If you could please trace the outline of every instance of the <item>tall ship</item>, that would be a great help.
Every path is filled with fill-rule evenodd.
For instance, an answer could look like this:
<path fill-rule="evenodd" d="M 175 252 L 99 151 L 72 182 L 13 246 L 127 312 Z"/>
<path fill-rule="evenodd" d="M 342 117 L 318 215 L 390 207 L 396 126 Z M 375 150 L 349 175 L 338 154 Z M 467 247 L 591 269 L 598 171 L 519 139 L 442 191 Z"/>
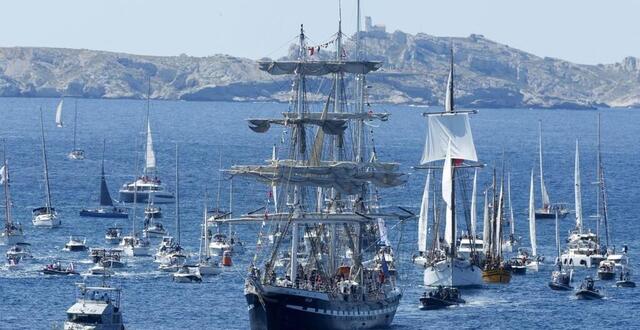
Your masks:
<path fill-rule="evenodd" d="M 145 163 L 143 175 L 138 177 L 131 182 L 126 183 L 119 189 L 119 198 L 121 202 L 130 203 L 134 203 L 134 195 L 136 195 L 136 203 L 146 203 L 151 199 L 156 203 L 174 203 L 174 194 L 167 190 L 165 185 L 157 175 L 156 168 L 156 158 L 154 150 L 149 114 L 150 104 L 150 86 L 147 99 L 146 133 L 145 156 Z"/>
<path fill-rule="evenodd" d="M 368 110 L 364 93 L 366 74 L 380 68 L 381 63 L 361 60 L 346 60 L 343 51 L 341 26 L 332 43 L 336 44 L 336 60 L 309 60 L 306 52 L 314 47 L 307 45 L 304 31 L 301 25 L 297 61 L 264 61 L 259 64 L 261 70 L 273 75 L 293 75 L 292 99 L 289 110 L 279 119 L 249 119 L 250 128 L 256 132 L 265 132 L 273 125 L 282 125 L 287 132 L 284 143 L 287 153 L 281 157 L 273 157 L 262 165 L 236 165 L 227 171 L 233 177 L 251 177 L 267 185 L 269 200 L 263 212 L 255 212 L 218 221 L 233 223 L 253 223 L 261 225 L 255 255 L 246 280 L 244 292 L 248 306 L 251 329 L 370 329 L 390 326 L 403 293 L 396 283 L 396 269 L 393 252 L 386 235 L 385 220 L 410 216 L 406 213 L 380 213 L 377 188 L 398 186 L 406 182 L 405 175 L 399 172 L 399 164 L 379 161 L 372 144 L 372 131 L 364 128 L 370 121 L 387 120 L 388 114 Z M 307 100 L 308 78 L 321 79 L 326 76 L 333 76 L 331 90 L 320 111 L 313 111 Z M 347 75 L 355 75 L 356 93 L 355 106 L 349 108 L 344 87 Z M 272 244 L 267 237 L 274 237 Z"/>
<path fill-rule="evenodd" d="M 469 209 L 465 203 L 469 200 L 466 187 L 469 180 L 469 170 L 479 166 L 469 120 L 469 114 L 475 112 L 454 110 L 453 55 L 451 50 L 451 60 L 446 92 L 444 112 L 433 112 L 424 114 L 427 118 L 427 137 L 420 165 L 435 170 L 442 169 L 440 196 L 444 210 L 444 233 L 442 243 L 437 239 L 434 248 L 434 252 L 424 269 L 424 286 L 465 287 L 482 285 L 482 272 L 479 266 L 479 260 L 475 241 L 476 237 L 472 230 Z M 464 232 L 466 237 L 470 239 L 469 252 L 464 254 L 459 253 L 457 244 L 459 232 Z M 437 228 L 434 233 L 438 232 Z"/>

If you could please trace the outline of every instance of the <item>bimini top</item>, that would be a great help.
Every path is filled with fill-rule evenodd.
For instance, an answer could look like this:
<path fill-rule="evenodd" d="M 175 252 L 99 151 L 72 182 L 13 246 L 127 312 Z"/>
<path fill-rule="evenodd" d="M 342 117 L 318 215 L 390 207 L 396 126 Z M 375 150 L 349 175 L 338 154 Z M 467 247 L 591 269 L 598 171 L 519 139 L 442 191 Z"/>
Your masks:
<path fill-rule="evenodd" d="M 298 74 L 318 76 L 334 73 L 366 74 L 372 71 L 378 70 L 381 66 L 383 62 L 357 61 L 313 61 L 309 62 L 293 61 L 268 61 L 264 62 L 259 62 L 259 69 L 273 75 Z"/>

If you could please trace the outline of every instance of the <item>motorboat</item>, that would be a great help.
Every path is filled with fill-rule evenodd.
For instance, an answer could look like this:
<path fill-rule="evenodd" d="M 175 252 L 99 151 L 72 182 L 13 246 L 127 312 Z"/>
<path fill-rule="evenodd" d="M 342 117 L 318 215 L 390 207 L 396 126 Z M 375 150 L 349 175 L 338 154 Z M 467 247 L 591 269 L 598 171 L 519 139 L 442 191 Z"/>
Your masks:
<path fill-rule="evenodd" d="M 162 218 L 162 212 L 161 208 L 154 205 L 152 201 L 145 207 L 144 211 L 145 219 L 157 219 Z"/>
<path fill-rule="evenodd" d="M 51 264 L 46 265 L 42 270 L 43 273 L 47 275 L 79 275 L 79 274 L 75 269 L 74 265 L 72 262 L 70 263 L 65 267 L 58 261 Z"/>
<path fill-rule="evenodd" d="M 484 246 L 482 238 L 479 235 L 472 239 L 472 238 L 467 236 L 463 236 L 459 241 L 458 252 L 461 255 L 466 258 L 471 258 L 472 255 L 479 255 L 480 259 L 484 259 Z"/>
<path fill-rule="evenodd" d="M 134 236 L 124 236 L 121 241 L 119 245 L 123 252 L 125 256 L 133 257 L 142 256 L 149 256 L 151 255 L 149 250 L 150 246 L 150 242 L 145 238 L 141 238 Z"/>
<path fill-rule="evenodd" d="M 185 255 L 179 253 L 175 253 L 168 257 L 168 258 L 167 262 L 161 263 L 159 267 L 158 266 L 158 270 L 168 272 L 175 272 L 177 271 L 184 266 L 187 258 Z"/>
<path fill-rule="evenodd" d="M 109 267 L 107 267 L 101 264 L 97 264 L 95 265 L 89 269 L 89 274 L 99 276 L 99 275 L 104 276 L 111 276 L 115 274 L 115 272 Z"/>
<path fill-rule="evenodd" d="M 603 280 L 613 280 L 615 279 L 616 271 L 616 267 L 614 262 L 609 260 L 605 260 L 599 263 L 601 264 L 598 267 L 597 273 L 598 279 Z"/>
<path fill-rule="evenodd" d="M 64 323 L 64 330 L 94 329 L 97 330 L 121 330 L 125 329 L 120 302 L 121 294 L 121 289 L 105 286 L 93 287 L 89 287 L 82 283 L 77 285 L 79 289 L 79 294 L 76 298 L 76 302 L 67 311 L 67 319 Z"/>
<path fill-rule="evenodd" d="M 214 260 L 210 257 L 211 258 L 206 258 L 198 262 L 195 267 L 196 268 L 198 273 L 203 276 L 216 275 L 220 274 L 222 271 L 222 269 L 218 262 Z"/>
<path fill-rule="evenodd" d="M 443 287 L 441 286 L 437 288 L 428 292 L 423 293 L 422 297 L 420 299 L 420 310 L 431 310 L 440 309 L 455 305 L 463 304 L 467 301 L 461 298 L 460 292 L 458 289 L 450 287 Z"/>
<path fill-rule="evenodd" d="M 7 257 L 6 266 L 9 270 L 16 270 L 20 268 L 21 267 L 20 264 L 21 259 L 20 257 L 10 256 L 12 257 Z"/>
<path fill-rule="evenodd" d="M 227 235 L 220 233 L 215 233 L 212 237 L 208 247 L 211 255 L 214 256 L 222 256 L 224 251 L 229 250 L 232 248 L 231 244 L 228 242 Z"/>
<path fill-rule="evenodd" d="M 202 282 L 202 276 L 196 272 L 192 272 L 188 266 L 184 265 L 174 273 L 172 274 L 172 278 L 174 282 L 183 283 L 198 282 Z"/>
<path fill-rule="evenodd" d="M 108 228 L 106 233 L 105 236 L 105 241 L 109 244 L 119 244 L 122 238 L 122 229 L 118 227 L 112 227 Z"/>
<path fill-rule="evenodd" d="M 534 256 L 525 248 L 518 248 L 518 255 L 513 259 L 517 259 L 523 264 L 524 264 L 527 270 L 537 272 L 544 263 L 544 256 Z"/>
<path fill-rule="evenodd" d="M 143 233 L 144 237 L 149 238 L 158 238 L 163 237 L 167 235 L 167 231 L 162 224 L 163 223 L 157 222 L 151 222 L 147 223 L 145 219 L 145 228 L 143 229 Z"/>
<path fill-rule="evenodd" d="M 168 191 L 165 185 L 157 177 L 144 176 L 137 178 L 135 182 L 126 183 L 119 189 L 119 200 L 126 203 L 132 203 L 134 199 L 134 194 L 138 194 L 136 198 L 138 203 L 147 202 L 151 197 L 157 204 L 166 203 L 172 203 L 174 200 L 174 194 Z"/>
<path fill-rule="evenodd" d="M 571 275 L 565 271 L 560 269 L 552 272 L 551 281 L 547 284 L 552 290 L 561 291 L 569 291 L 573 289 L 571 285 Z"/>
<path fill-rule="evenodd" d="M 22 260 L 29 259 L 33 258 L 33 257 L 29 249 L 30 245 L 29 243 L 20 243 L 12 246 L 7 250 L 6 255 L 7 258 L 18 258 Z"/>
<path fill-rule="evenodd" d="M 600 290 L 595 287 L 595 283 L 593 278 L 587 276 L 580 286 L 578 290 L 575 294 L 577 299 L 584 300 L 592 300 L 601 299 L 605 296 L 600 292 Z"/>
<path fill-rule="evenodd" d="M 77 252 L 86 251 L 87 249 L 86 242 L 86 238 L 83 236 L 78 236 L 72 235 L 69 240 L 65 245 L 63 249 L 64 250 L 70 252 Z"/>
<path fill-rule="evenodd" d="M 512 257 L 509 263 L 510 264 L 511 272 L 514 275 L 525 275 L 527 270 L 527 266 L 523 260 L 517 257 Z"/>

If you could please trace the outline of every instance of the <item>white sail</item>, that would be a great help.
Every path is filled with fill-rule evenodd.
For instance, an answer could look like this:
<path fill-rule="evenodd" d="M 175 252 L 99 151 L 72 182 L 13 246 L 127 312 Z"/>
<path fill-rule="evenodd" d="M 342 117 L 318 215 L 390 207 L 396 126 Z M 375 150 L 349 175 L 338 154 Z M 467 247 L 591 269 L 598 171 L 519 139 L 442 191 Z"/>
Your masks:
<path fill-rule="evenodd" d="M 448 148 L 448 152 L 446 154 L 443 170 L 442 181 L 442 197 L 446 206 L 445 219 L 445 231 L 444 240 L 448 246 L 455 243 L 456 236 L 455 234 L 456 228 L 453 228 L 453 199 L 452 201 L 453 193 L 453 171 L 451 155 L 451 148 Z"/>
<path fill-rule="evenodd" d="M 467 113 L 452 113 L 450 114 L 433 114 L 428 116 L 427 134 L 426 141 L 421 161 L 421 164 L 426 164 L 434 161 L 443 160 L 450 147 L 451 158 L 473 161 L 477 161 L 477 156 L 472 134 L 469 121 L 469 117 Z"/>
<path fill-rule="evenodd" d="M 498 201 L 498 205 L 495 213 L 495 217 L 496 221 L 494 242 L 495 251 L 492 252 L 495 253 L 495 256 L 500 256 L 502 251 L 502 229 L 503 213 L 504 185 L 501 183 Z"/>
<path fill-rule="evenodd" d="M 145 173 L 155 170 L 156 166 L 156 160 L 154 151 L 153 147 L 153 143 L 150 125 L 150 124 L 147 120 L 147 137 L 146 144 L 145 167 Z"/>
<path fill-rule="evenodd" d="M 511 184 L 510 177 L 511 179 L 511 174 L 509 171 L 508 176 L 508 192 L 507 190 L 509 209 L 509 214 L 510 232 L 513 238 L 515 238 L 515 221 L 512 203 L 511 196 Z"/>
<path fill-rule="evenodd" d="M 477 210 L 477 204 L 476 200 L 477 188 L 477 169 L 475 169 L 474 174 L 472 189 L 471 204 L 470 208 L 471 236 L 474 237 L 476 236 Z"/>
<path fill-rule="evenodd" d="M 575 168 L 574 174 L 575 190 L 575 204 L 576 224 L 576 228 L 580 234 L 582 233 L 583 221 L 582 212 L 581 189 L 580 166 L 579 153 L 579 149 L 578 140 L 576 140 Z"/>
<path fill-rule="evenodd" d="M 431 170 L 428 170 L 422 200 L 419 218 L 418 225 L 418 251 L 422 252 L 426 252 L 427 248 L 427 230 L 428 226 L 429 204 L 429 197 Z"/>
<path fill-rule="evenodd" d="M 544 182 L 543 173 L 543 160 L 542 153 L 543 155 L 542 146 L 542 139 L 541 122 L 539 122 L 539 158 L 540 180 L 541 187 L 542 205 L 545 210 L 546 209 L 551 206 L 550 205 L 550 199 Z"/>
<path fill-rule="evenodd" d="M 63 105 L 64 99 L 62 99 L 58 104 L 56 109 L 56 113 L 55 120 L 57 127 L 63 127 L 62 114 Z"/>
<path fill-rule="evenodd" d="M 271 188 L 272 190 L 271 192 L 274 205 L 274 212 L 276 213 L 279 211 L 278 208 L 277 185 L 273 183 Z M 272 164 L 277 165 L 278 158 L 277 157 L 277 151 L 275 143 L 273 146 L 272 153 Z M 321 193 L 321 189 L 319 188 L 320 193 Z M 320 205 L 322 204 L 317 204 Z"/>
<path fill-rule="evenodd" d="M 483 224 L 483 250 L 486 255 L 489 251 L 489 243 L 490 229 L 491 223 L 490 225 L 489 208 L 488 195 L 488 191 L 484 191 L 484 201 Z"/>
<path fill-rule="evenodd" d="M 535 257 L 537 254 L 536 229 L 535 216 L 535 204 L 534 189 L 535 191 L 534 184 L 534 174 L 532 169 L 531 175 L 530 186 L 529 207 L 528 212 L 529 210 L 529 221 L 530 241 L 531 243 L 532 253 Z"/>
<path fill-rule="evenodd" d="M 377 218 L 377 222 L 379 234 L 380 242 L 384 244 L 386 246 L 391 246 L 391 244 L 388 238 L 387 231 L 384 219 L 382 218 Z"/>

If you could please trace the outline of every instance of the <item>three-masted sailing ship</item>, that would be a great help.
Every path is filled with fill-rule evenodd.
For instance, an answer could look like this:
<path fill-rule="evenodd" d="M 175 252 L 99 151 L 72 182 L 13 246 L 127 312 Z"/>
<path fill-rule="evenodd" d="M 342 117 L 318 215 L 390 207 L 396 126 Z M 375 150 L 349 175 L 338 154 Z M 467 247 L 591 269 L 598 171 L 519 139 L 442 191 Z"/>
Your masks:
<path fill-rule="evenodd" d="M 366 125 L 371 120 L 387 120 L 388 114 L 365 111 L 365 75 L 380 68 L 381 63 L 361 60 L 348 61 L 343 56 L 341 27 L 336 36 L 336 60 L 308 60 L 305 33 L 301 26 L 299 38 L 299 52 L 297 60 L 260 62 L 260 69 L 272 75 L 294 75 L 293 96 L 289 111 L 283 113 L 283 119 L 249 119 L 250 128 L 257 133 L 266 132 L 273 125 L 282 125 L 288 133 L 286 140 L 288 154 L 284 157 L 273 157 L 263 165 L 236 165 L 227 171 L 233 176 L 249 177 L 265 183 L 269 192 L 276 185 L 277 196 L 271 193 L 264 212 L 254 212 L 238 217 L 217 220 L 222 222 L 262 224 L 256 252 L 244 289 L 252 329 L 367 329 L 388 326 L 394 317 L 403 293 L 397 285 L 393 251 L 388 244 L 384 222 L 384 218 L 399 218 L 399 214 L 382 214 L 378 212 L 378 199 L 376 187 L 393 187 L 405 183 L 404 174 L 398 172 L 399 164 L 379 161 L 374 149 L 368 143 Z M 308 77 L 319 79 L 328 75 L 334 76 L 331 91 L 321 111 L 313 111 L 307 100 Z M 347 75 L 355 75 L 357 106 L 349 109 L 343 84 Z M 269 236 L 275 237 L 273 243 L 269 243 Z M 269 206 L 277 203 L 276 209 Z"/>
<path fill-rule="evenodd" d="M 441 191 L 445 209 L 445 223 L 443 245 L 436 239 L 433 247 L 435 253 L 431 253 L 424 272 L 424 286 L 446 286 L 450 287 L 481 286 L 482 281 L 478 255 L 475 250 L 475 234 L 471 229 L 469 212 L 462 212 L 469 209 L 465 204 L 468 199 L 465 187 L 468 175 L 467 171 L 479 165 L 469 121 L 469 114 L 475 112 L 454 110 L 453 55 L 451 50 L 451 60 L 445 99 L 445 111 L 437 113 L 425 113 L 428 122 L 427 136 L 421 164 L 429 168 L 438 168 L 435 163 L 444 161 L 442 168 Z M 458 253 L 457 239 L 459 222 L 466 224 L 466 237 L 471 239 L 469 256 Z M 463 215 L 461 218 L 467 221 L 459 221 L 459 215 Z M 435 235 L 439 231 L 436 226 Z"/>

